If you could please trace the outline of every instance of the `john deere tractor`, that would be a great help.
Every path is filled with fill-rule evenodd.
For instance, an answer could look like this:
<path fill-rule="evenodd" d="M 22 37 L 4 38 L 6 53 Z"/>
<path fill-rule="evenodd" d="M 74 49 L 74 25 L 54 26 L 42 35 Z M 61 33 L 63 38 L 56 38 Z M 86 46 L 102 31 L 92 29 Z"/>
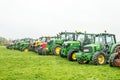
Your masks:
<path fill-rule="evenodd" d="M 59 39 L 51 40 L 47 43 L 47 47 L 46 48 L 42 50 L 42 54 L 48 54 L 59 55 L 61 47 L 64 41 L 74 41 L 75 39 L 75 32 L 65 32 L 67 31 L 59 33 L 58 37 L 59 35 Z"/>
<path fill-rule="evenodd" d="M 30 45 L 30 41 L 31 42 L 34 40 L 31 38 L 24 38 L 19 44 L 19 50 L 21 51 L 28 52 L 28 49 Z"/>
<path fill-rule="evenodd" d="M 95 43 L 87 45 L 86 45 L 83 47 L 83 51 L 82 52 L 76 53 L 77 62 L 80 64 L 86 63 L 86 64 L 90 62 L 90 60 L 93 64 L 98 65 L 102 65 L 107 63 L 111 54 L 115 52 L 116 52 L 116 47 L 120 45 L 120 44 L 116 43 L 116 39 L 114 34 L 110 34 L 105 32 L 106 33 L 101 33 L 96 35 L 95 38 Z"/>
<path fill-rule="evenodd" d="M 68 57 L 66 58 L 70 61 L 75 61 L 76 59 L 76 52 L 79 52 L 79 50 L 82 50 L 83 46 L 89 44 L 93 43 L 94 41 L 94 34 L 86 34 L 86 31 L 85 33 L 77 32 L 76 33 L 76 39 L 77 37 L 76 41 L 68 41 L 64 42 L 61 49 L 60 54 L 61 57 Z"/>

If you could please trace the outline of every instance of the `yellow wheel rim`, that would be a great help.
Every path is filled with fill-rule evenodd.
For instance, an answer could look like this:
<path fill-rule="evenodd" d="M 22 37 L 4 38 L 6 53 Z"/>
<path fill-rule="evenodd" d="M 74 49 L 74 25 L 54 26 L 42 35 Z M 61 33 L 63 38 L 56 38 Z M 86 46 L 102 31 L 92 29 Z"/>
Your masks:
<path fill-rule="evenodd" d="M 56 47 L 55 50 L 56 54 L 59 54 L 60 52 L 61 47 L 60 49 L 60 47 Z"/>
<path fill-rule="evenodd" d="M 75 60 L 76 60 L 76 55 L 75 51 L 72 55 L 72 59 Z"/>
<path fill-rule="evenodd" d="M 98 58 L 98 62 L 101 64 L 103 64 L 105 59 L 103 55 L 99 55 Z"/>
<path fill-rule="evenodd" d="M 24 52 L 28 52 L 28 49 L 26 48 L 25 47 Z"/>

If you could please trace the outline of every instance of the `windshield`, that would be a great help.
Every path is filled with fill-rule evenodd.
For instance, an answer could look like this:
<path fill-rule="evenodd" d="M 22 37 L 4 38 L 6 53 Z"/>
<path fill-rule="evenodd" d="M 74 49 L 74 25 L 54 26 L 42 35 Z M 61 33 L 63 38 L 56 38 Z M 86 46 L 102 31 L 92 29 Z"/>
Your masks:
<path fill-rule="evenodd" d="M 115 43 L 114 39 L 115 41 L 114 36 L 108 35 L 103 35 L 105 36 L 102 35 L 100 36 L 95 37 L 95 43 L 99 44 L 103 44 L 107 43 L 108 44 Z"/>
<path fill-rule="evenodd" d="M 106 37 L 106 41 L 108 44 L 111 43 L 115 43 L 115 41 L 113 40 L 115 40 L 114 37 L 115 36 L 111 36 L 107 35 Z"/>
<path fill-rule="evenodd" d="M 65 36 L 65 34 L 61 34 L 61 39 L 66 39 Z"/>
<path fill-rule="evenodd" d="M 46 42 L 46 38 L 43 37 L 41 40 L 42 42 Z"/>
<path fill-rule="evenodd" d="M 105 40 L 102 39 L 104 39 L 103 36 L 96 36 L 95 39 L 95 43 L 98 44 L 105 44 Z"/>
<path fill-rule="evenodd" d="M 73 34 L 67 34 L 67 40 L 73 41 Z"/>
<path fill-rule="evenodd" d="M 84 40 L 84 36 L 85 38 L 84 34 L 79 34 L 77 37 L 77 41 L 79 41 L 83 42 Z"/>

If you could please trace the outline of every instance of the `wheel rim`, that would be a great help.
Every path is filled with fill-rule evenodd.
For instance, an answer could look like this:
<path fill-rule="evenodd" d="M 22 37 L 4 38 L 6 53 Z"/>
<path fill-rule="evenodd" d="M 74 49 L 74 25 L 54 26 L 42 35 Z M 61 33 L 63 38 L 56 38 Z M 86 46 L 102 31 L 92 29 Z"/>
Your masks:
<path fill-rule="evenodd" d="M 76 55 L 75 51 L 72 55 L 72 59 L 75 60 L 76 60 Z"/>
<path fill-rule="evenodd" d="M 61 53 L 60 52 L 61 47 L 60 49 L 60 47 L 56 47 L 55 52 L 57 54 Z"/>
<path fill-rule="evenodd" d="M 103 55 L 99 55 L 98 58 L 98 62 L 101 64 L 103 64 L 105 60 L 104 56 Z"/>
<path fill-rule="evenodd" d="M 28 52 L 28 51 L 27 47 L 25 50 L 24 48 L 24 52 Z"/>

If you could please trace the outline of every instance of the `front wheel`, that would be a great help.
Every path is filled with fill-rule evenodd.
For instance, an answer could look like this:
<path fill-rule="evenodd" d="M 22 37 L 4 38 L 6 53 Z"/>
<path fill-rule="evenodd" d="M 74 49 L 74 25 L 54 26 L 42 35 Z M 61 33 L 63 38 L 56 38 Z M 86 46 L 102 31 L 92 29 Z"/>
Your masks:
<path fill-rule="evenodd" d="M 72 50 L 68 52 L 67 59 L 70 61 L 76 61 L 76 52 L 78 51 L 74 51 Z"/>
<path fill-rule="evenodd" d="M 28 52 L 28 48 L 26 48 L 25 47 L 24 52 Z"/>
<path fill-rule="evenodd" d="M 101 65 L 106 64 L 107 60 L 105 54 L 102 52 L 97 52 L 93 55 L 92 60 L 93 64 L 97 65 Z"/>
<path fill-rule="evenodd" d="M 77 62 L 80 64 L 88 64 L 89 62 L 90 61 L 79 59 L 77 59 Z"/>
<path fill-rule="evenodd" d="M 62 45 L 55 45 L 52 50 L 52 53 L 55 55 L 59 55 L 60 54 L 61 46 Z"/>

